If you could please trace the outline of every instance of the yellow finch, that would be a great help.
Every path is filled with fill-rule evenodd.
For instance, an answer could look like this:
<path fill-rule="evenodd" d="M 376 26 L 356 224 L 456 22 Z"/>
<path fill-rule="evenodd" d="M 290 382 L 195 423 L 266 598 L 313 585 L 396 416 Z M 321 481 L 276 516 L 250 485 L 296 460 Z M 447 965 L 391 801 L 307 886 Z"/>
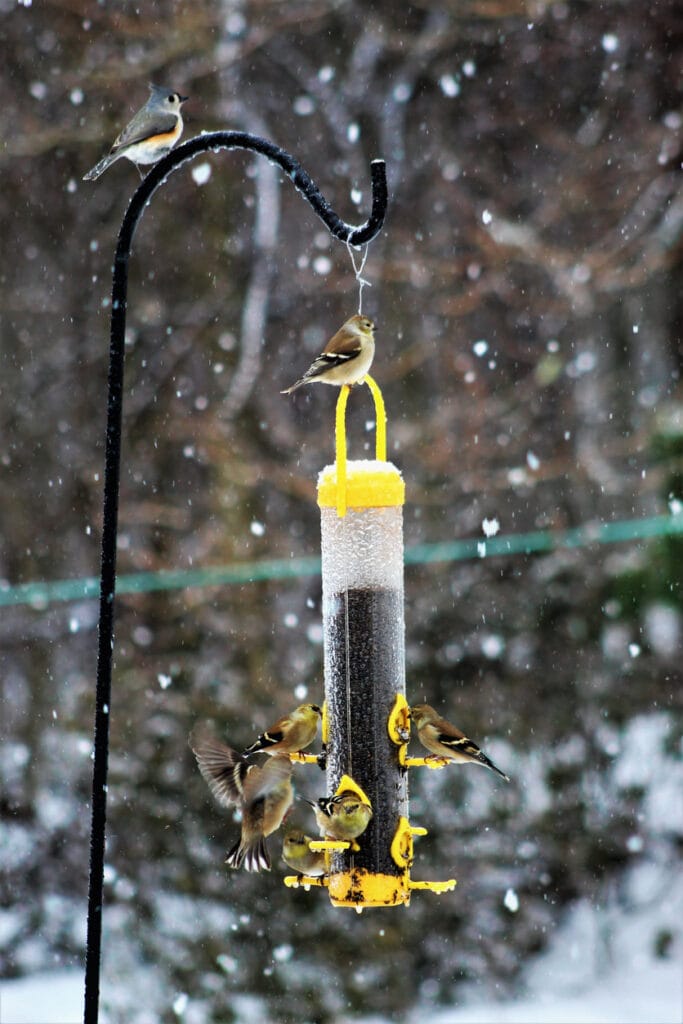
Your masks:
<path fill-rule="evenodd" d="M 282 857 L 286 864 L 301 874 L 317 877 L 323 875 L 326 870 L 325 856 L 323 851 L 311 851 L 309 844 L 313 840 L 300 829 L 292 828 L 287 831 L 283 839 Z"/>
<path fill-rule="evenodd" d="M 352 791 L 345 791 L 340 794 L 329 798 L 321 798 L 315 803 L 308 801 L 314 808 L 316 819 L 321 836 L 330 836 L 334 839 L 342 841 L 350 841 L 361 835 L 367 827 L 373 815 L 372 807 L 360 800 L 356 793 Z"/>
<path fill-rule="evenodd" d="M 292 765 L 287 755 L 276 755 L 261 767 L 250 763 L 236 751 L 210 736 L 193 733 L 189 741 L 201 773 L 217 800 L 224 806 L 238 805 L 242 814 L 241 839 L 228 852 L 226 863 L 235 869 L 244 866 L 247 871 L 269 870 L 271 865 L 265 838 L 279 828 L 293 801 L 291 781 Z"/>
<path fill-rule="evenodd" d="M 458 729 L 439 715 L 434 708 L 426 704 L 414 705 L 410 710 L 410 718 L 416 725 L 418 737 L 422 745 L 433 754 L 454 762 L 481 764 L 495 772 L 509 782 L 509 777 L 496 767 L 474 742 Z"/>
<path fill-rule="evenodd" d="M 320 382 L 338 386 L 357 384 L 367 374 L 371 366 L 375 354 L 374 325 L 373 321 L 363 315 L 357 314 L 348 319 L 330 340 L 302 377 L 280 393 L 289 394 L 302 385 L 307 383 Z"/>
<path fill-rule="evenodd" d="M 280 718 L 262 734 L 258 738 L 254 743 L 243 751 L 243 756 L 247 757 L 258 752 L 263 752 L 268 754 L 287 753 L 294 753 L 302 750 L 314 740 L 317 732 L 318 723 L 322 716 L 321 708 L 315 704 L 302 704 L 291 713 Z"/>

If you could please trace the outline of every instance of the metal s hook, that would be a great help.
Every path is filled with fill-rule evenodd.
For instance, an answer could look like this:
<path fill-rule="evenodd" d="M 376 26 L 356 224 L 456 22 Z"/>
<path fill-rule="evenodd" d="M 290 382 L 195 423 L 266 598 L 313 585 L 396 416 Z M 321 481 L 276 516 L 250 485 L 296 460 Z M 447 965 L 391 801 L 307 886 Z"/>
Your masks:
<path fill-rule="evenodd" d="M 373 240 L 381 231 L 386 213 L 388 198 L 385 161 L 377 158 L 371 162 L 371 212 L 364 224 L 356 226 L 347 223 L 336 213 L 305 170 L 292 155 L 269 140 L 247 132 L 231 131 L 219 131 L 200 135 L 182 144 L 153 166 L 135 192 L 123 220 L 116 251 L 117 260 L 128 258 L 133 235 L 140 217 L 154 192 L 164 183 L 171 172 L 200 153 L 210 150 L 216 152 L 222 149 L 241 149 L 261 154 L 284 171 L 298 191 L 325 224 L 332 235 L 354 246 L 360 246 Z"/>

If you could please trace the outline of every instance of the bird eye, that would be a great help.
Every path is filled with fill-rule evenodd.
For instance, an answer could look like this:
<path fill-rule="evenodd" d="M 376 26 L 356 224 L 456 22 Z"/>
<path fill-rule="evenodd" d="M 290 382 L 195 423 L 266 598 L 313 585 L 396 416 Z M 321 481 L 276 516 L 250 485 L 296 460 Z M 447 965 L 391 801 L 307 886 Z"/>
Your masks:
<path fill-rule="evenodd" d="M 177 95 L 175 93 L 168 96 L 168 102 L 173 103 L 176 101 Z"/>

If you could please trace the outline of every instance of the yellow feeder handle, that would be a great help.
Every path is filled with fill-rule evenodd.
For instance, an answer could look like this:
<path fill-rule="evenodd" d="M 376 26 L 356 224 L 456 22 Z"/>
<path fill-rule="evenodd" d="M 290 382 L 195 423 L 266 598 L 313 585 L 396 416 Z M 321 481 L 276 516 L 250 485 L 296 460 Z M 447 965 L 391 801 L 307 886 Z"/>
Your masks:
<path fill-rule="evenodd" d="M 376 461 L 386 461 L 387 455 L 386 412 L 384 401 L 379 387 L 373 378 L 369 374 L 364 377 L 363 382 L 367 384 L 372 394 L 375 406 L 376 416 Z"/>
<path fill-rule="evenodd" d="M 335 456 L 337 472 L 337 514 L 341 519 L 346 515 L 347 507 L 347 452 L 345 422 L 346 410 L 349 394 L 351 389 L 349 385 L 342 385 L 336 408 L 335 421 Z M 368 373 L 360 383 L 366 383 L 370 390 L 374 401 L 376 416 L 376 460 L 385 462 L 387 446 L 386 423 L 386 411 L 384 401 L 379 386 Z"/>
<path fill-rule="evenodd" d="M 336 408 L 335 427 L 335 457 L 337 472 L 337 515 L 341 518 L 346 515 L 346 471 L 347 455 L 345 421 L 345 415 L 350 389 L 349 385 L 342 385 Z"/>

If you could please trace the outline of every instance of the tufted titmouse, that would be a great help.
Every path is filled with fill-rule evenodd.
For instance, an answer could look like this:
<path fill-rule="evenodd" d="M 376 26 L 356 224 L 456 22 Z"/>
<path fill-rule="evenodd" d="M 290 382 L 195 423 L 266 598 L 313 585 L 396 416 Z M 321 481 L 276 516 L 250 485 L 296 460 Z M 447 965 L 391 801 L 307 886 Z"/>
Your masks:
<path fill-rule="evenodd" d="M 157 85 L 150 85 L 151 93 L 149 100 L 137 113 L 116 139 L 108 155 L 101 160 L 85 175 L 83 180 L 93 180 L 99 177 L 109 166 L 121 157 L 126 157 L 137 165 L 142 164 L 153 164 L 170 151 L 181 136 L 183 129 L 181 106 L 188 99 L 178 93 Z"/>

